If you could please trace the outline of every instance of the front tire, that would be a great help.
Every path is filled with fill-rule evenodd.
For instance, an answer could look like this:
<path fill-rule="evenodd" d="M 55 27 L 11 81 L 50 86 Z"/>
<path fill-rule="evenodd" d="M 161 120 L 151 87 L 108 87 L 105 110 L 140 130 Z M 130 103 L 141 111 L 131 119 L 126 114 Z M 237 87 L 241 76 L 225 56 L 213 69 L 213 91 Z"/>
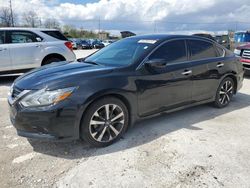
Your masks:
<path fill-rule="evenodd" d="M 85 141 L 92 146 L 99 147 L 105 147 L 110 145 L 120 139 L 123 134 L 124 134 L 128 127 L 129 117 L 128 111 L 126 105 L 120 100 L 114 97 L 106 97 L 93 103 L 87 110 L 83 117 L 83 121 L 81 127 L 81 138 Z"/>
<path fill-rule="evenodd" d="M 228 77 L 223 80 L 222 81 L 219 86 L 217 90 L 216 97 L 214 104 L 216 107 L 221 108 L 225 107 L 231 102 L 235 89 L 235 84 L 232 78 Z"/>

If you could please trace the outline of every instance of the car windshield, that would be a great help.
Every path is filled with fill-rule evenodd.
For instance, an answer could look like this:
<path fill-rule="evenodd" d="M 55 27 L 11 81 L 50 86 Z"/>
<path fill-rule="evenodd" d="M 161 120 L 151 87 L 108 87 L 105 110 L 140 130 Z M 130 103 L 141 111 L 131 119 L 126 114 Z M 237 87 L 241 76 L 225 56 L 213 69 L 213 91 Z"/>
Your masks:
<path fill-rule="evenodd" d="M 235 42 L 250 42 L 250 33 L 236 33 L 235 36 Z"/>
<path fill-rule="evenodd" d="M 124 39 L 111 44 L 90 56 L 85 59 L 85 61 L 94 62 L 98 64 L 104 65 L 119 66 L 126 66 L 132 64 L 151 51 L 157 41 L 158 40 L 146 40 L 140 39 L 130 38 L 128 39 Z"/>

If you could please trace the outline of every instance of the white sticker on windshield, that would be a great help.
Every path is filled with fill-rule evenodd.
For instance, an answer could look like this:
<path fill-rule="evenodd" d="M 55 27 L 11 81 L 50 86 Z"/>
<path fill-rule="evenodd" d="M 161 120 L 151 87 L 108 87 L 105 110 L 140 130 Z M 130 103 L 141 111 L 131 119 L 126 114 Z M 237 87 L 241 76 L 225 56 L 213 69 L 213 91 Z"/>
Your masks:
<path fill-rule="evenodd" d="M 148 40 L 144 39 L 146 40 L 143 39 L 141 40 L 139 40 L 138 43 L 145 43 L 150 44 L 154 44 L 158 41 L 156 40 Z"/>

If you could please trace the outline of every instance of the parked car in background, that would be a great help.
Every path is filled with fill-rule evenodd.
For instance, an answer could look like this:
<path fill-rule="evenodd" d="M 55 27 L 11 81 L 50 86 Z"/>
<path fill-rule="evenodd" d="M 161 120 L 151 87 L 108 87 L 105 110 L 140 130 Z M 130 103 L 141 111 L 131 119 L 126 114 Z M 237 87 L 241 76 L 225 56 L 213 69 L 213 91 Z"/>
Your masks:
<path fill-rule="evenodd" d="M 0 28 L 0 73 L 17 72 L 22 72 L 27 70 L 49 64 L 53 62 L 64 61 L 75 61 L 76 57 L 72 50 L 72 44 L 60 31 L 53 29 L 29 28 Z"/>
<path fill-rule="evenodd" d="M 236 32 L 234 36 L 235 48 L 239 47 L 238 46 L 246 44 L 250 42 L 250 32 L 248 31 L 244 32 Z"/>
<path fill-rule="evenodd" d="M 217 35 L 216 37 L 215 35 L 215 40 L 220 44 L 226 48 L 230 50 L 231 46 L 230 43 L 230 39 L 228 35 Z"/>
<path fill-rule="evenodd" d="M 100 49 L 106 46 L 100 41 L 98 40 L 93 40 L 91 43 L 91 47 L 95 49 Z"/>
<path fill-rule="evenodd" d="M 86 39 L 81 39 L 81 44 L 80 42 L 81 48 L 82 49 L 91 49 L 92 47 L 90 41 Z"/>
<path fill-rule="evenodd" d="M 166 35 L 143 35 L 124 39 L 116 42 L 77 62 L 68 63 L 64 62 L 56 63 L 23 75 L 16 80 L 12 86 L 8 100 L 10 108 L 10 118 L 17 131 L 18 135 L 31 138 L 50 139 L 83 139 L 91 145 L 100 147 L 107 146 L 120 139 L 130 126 L 135 122 L 140 119 L 164 112 L 178 110 L 196 105 L 213 102 L 216 107 L 221 108 L 226 107 L 231 101 L 233 96 L 242 87 L 243 75 L 244 71 L 242 65 L 232 52 L 215 42 L 205 38 L 190 36 Z"/>
<path fill-rule="evenodd" d="M 235 55 L 241 58 L 240 59 L 240 60 L 243 64 L 245 70 L 245 74 L 248 75 L 250 75 L 250 43 L 247 44 L 238 46 L 234 51 Z"/>
<path fill-rule="evenodd" d="M 193 34 L 193 36 L 197 36 L 207 38 L 212 40 L 215 41 L 215 39 L 212 35 L 204 33 L 195 33 L 197 34 Z"/>
<path fill-rule="evenodd" d="M 112 42 L 116 42 L 113 40 L 105 40 L 101 42 L 106 46 L 109 46 L 107 45 L 114 43 Z"/>
<path fill-rule="evenodd" d="M 74 50 L 82 48 L 81 47 L 81 41 L 78 39 L 70 38 L 68 39 L 72 42 L 73 46 L 72 46 Z"/>

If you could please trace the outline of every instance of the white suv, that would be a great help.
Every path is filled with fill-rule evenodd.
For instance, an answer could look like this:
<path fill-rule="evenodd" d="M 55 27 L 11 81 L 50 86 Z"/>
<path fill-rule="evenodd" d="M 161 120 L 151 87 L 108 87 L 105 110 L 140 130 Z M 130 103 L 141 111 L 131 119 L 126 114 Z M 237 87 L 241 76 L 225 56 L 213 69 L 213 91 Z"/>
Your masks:
<path fill-rule="evenodd" d="M 60 31 L 53 29 L 29 28 L 0 28 L 0 72 L 21 72 L 25 70 L 34 68 L 54 62 L 61 61 L 73 61 L 77 58 L 72 50 L 72 44 Z"/>

